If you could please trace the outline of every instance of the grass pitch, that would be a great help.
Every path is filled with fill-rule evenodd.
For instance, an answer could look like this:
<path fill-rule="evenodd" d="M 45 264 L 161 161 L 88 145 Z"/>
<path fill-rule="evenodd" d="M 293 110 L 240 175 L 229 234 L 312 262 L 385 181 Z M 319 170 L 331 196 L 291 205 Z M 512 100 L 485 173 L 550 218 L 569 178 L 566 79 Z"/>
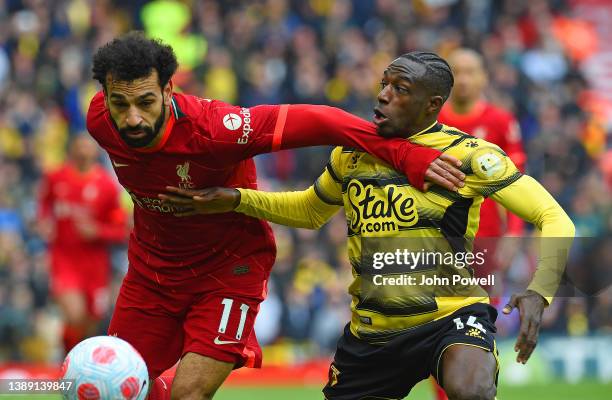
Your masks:
<path fill-rule="evenodd" d="M 497 400 L 608 400 L 612 398 L 612 383 L 608 384 L 587 381 L 574 384 L 560 383 L 520 386 L 500 386 L 497 396 Z M 320 387 L 293 387 L 259 388 L 238 388 L 228 387 L 220 390 L 214 400 L 323 400 Z M 433 396 L 428 382 L 422 382 L 414 388 L 406 400 L 433 400 Z"/>
<path fill-rule="evenodd" d="M 548 384 L 520 386 L 500 386 L 497 397 L 498 400 L 609 400 L 612 395 L 612 383 L 606 384 L 588 381 L 575 384 L 563 383 L 559 382 Z M 215 397 L 215 400 L 323 400 L 320 387 L 258 387 L 254 388 L 240 387 L 227 387 L 220 390 Z M 410 400 L 433 400 L 429 386 L 429 382 L 421 382 L 406 399 Z M 61 396 L 51 395 L 0 395 L 0 400 L 61 400 Z"/>

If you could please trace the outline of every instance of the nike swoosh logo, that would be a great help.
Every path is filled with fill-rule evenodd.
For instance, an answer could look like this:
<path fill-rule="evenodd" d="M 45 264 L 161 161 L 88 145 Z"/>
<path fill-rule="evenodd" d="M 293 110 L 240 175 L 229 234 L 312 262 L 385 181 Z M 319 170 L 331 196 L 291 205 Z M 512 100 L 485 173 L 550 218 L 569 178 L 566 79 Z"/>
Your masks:
<path fill-rule="evenodd" d="M 218 345 L 222 345 L 231 344 L 240 343 L 237 341 L 230 341 L 220 340 L 218 335 L 214 340 L 214 344 Z"/>
<path fill-rule="evenodd" d="M 122 167 L 126 167 L 130 165 L 128 164 L 117 163 L 115 160 L 111 160 L 114 167 L 118 168 Z"/>

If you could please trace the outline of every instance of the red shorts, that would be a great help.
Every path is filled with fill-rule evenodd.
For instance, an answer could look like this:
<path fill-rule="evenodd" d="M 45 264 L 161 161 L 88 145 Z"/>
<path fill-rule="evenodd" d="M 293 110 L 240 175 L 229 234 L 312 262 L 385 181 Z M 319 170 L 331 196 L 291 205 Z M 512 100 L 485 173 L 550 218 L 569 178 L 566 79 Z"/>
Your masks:
<path fill-rule="evenodd" d="M 85 298 L 88 315 L 98 319 L 102 318 L 108 310 L 109 302 L 110 262 L 104 262 L 98 258 L 94 258 L 87 261 L 81 261 L 70 257 L 70 254 L 53 254 L 52 259 L 52 265 L 50 281 L 52 295 L 56 297 L 68 292 L 80 292 Z"/>
<path fill-rule="evenodd" d="M 273 263 L 273 257 L 240 263 L 200 277 L 202 290 L 198 293 L 185 293 L 177 286 L 165 287 L 142 276 L 134 268 L 130 268 L 122 284 L 109 329 L 109 335 L 115 335 L 131 343 L 142 355 L 148 367 L 150 378 L 154 379 L 177 362 L 184 354 L 191 352 L 236 365 L 260 368 L 262 356 L 253 328 L 260 304 L 266 295 L 269 272 Z"/>

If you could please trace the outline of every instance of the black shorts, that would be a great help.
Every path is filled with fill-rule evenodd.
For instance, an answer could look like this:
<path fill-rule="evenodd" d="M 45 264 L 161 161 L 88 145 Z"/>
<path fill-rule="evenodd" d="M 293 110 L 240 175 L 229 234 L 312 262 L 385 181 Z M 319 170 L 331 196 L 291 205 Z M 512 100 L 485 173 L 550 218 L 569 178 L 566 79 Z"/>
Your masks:
<path fill-rule="evenodd" d="M 476 346 L 493 353 L 497 360 L 497 351 L 493 334 L 497 331 L 494 325 L 498 312 L 489 304 L 477 303 L 462 308 L 445 318 L 420 326 L 401 334 L 384 344 L 373 344 L 357 338 L 351 332 L 348 324 L 345 328 L 344 334 L 339 340 L 336 353 L 329 372 L 329 380 L 323 391 L 327 400 L 354 400 L 403 399 L 418 382 L 432 375 L 441 383 L 440 359 L 444 351 L 452 345 L 461 344 Z"/>

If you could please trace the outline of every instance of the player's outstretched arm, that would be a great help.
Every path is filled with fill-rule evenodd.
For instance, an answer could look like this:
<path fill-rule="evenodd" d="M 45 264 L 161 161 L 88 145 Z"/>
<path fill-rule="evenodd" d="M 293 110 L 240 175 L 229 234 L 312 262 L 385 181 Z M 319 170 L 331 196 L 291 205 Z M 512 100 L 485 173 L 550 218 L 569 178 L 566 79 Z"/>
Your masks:
<path fill-rule="evenodd" d="M 327 204 L 320 199 L 315 192 L 313 185 L 308 189 L 303 191 L 287 192 L 269 192 L 247 189 L 222 188 L 218 187 L 199 190 L 187 190 L 174 187 L 167 187 L 168 193 L 159 195 L 160 199 L 166 204 L 181 208 L 185 211 L 175 214 L 179 216 L 191 216 L 199 214 L 211 214 L 235 211 L 253 217 L 288 226 L 311 229 L 318 229 L 328 221 L 338 210 L 340 206 Z"/>
<path fill-rule="evenodd" d="M 437 150 L 412 144 L 407 140 L 402 138 L 386 139 L 378 135 L 374 124 L 337 108 L 320 105 L 289 105 L 273 106 L 265 105 L 244 109 L 220 103 L 219 107 L 214 105 L 212 113 L 202 124 L 208 124 L 212 121 L 225 121 L 214 126 L 211 141 L 211 153 L 217 156 L 218 162 L 233 163 L 258 154 L 293 148 L 323 145 L 333 145 L 354 147 L 359 148 L 383 160 L 407 176 L 412 185 L 422 190 L 427 179 L 450 190 L 456 190 L 463 185 L 464 174 L 456 168 L 461 164 L 455 157 L 444 156 L 440 159 L 441 153 Z"/>
<path fill-rule="evenodd" d="M 423 190 L 426 176 L 434 183 L 445 187 L 451 190 L 455 190 L 463 185 L 464 175 L 454 167 L 459 167 L 461 163 L 452 156 L 444 156 L 445 163 L 436 161 L 442 154 L 437 150 L 412 144 L 404 138 L 384 139 L 377 134 L 375 125 L 340 109 L 327 106 L 293 105 L 288 108 L 286 123 L 280 148 L 288 148 L 327 144 L 357 147 L 377 157 L 390 164 L 395 169 L 405 174 L 413 186 Z"/>
<path fill-rule="evenodd" d="M 317 180 L 309 189 L 303 191 L 270 193 L 246 189 L 218 188 L 209 188 L 202 190 L 188 190 L 167 186 L 168 193 L 158 195 L 164 203 L 182 210 L 175 216 L 189 216 L 200 214 L 220 213 L 234 211 L 254 217 L 289 226 L 302 228 L 317 229 L 327 222 L 338 210 L 342 206 L 341 163 L 342 147 L 336 147 L 331 154 L 329 163 Z"/>
<path fill-rule="evenodd" d="M 573 223 L 561 207 L 547 191 L 534 179 L 528 176 L 522 176 L 517 181 L 493 194 L 491 198 L 512 212 L 527 221 L 534 224 L 541 232 L 539 262 L 532 281 L 525 292 L 514 294 L 509 302 L 504 308 L 503 312 L 508 315 L 514 308 L 518 308 L 520 315 L 520 330 L 514 350 L 518 352 L 517 362 L 526 363 L 536 346 L 543 310 L 552 300 L 561 280 L 575 231 Z"/>

